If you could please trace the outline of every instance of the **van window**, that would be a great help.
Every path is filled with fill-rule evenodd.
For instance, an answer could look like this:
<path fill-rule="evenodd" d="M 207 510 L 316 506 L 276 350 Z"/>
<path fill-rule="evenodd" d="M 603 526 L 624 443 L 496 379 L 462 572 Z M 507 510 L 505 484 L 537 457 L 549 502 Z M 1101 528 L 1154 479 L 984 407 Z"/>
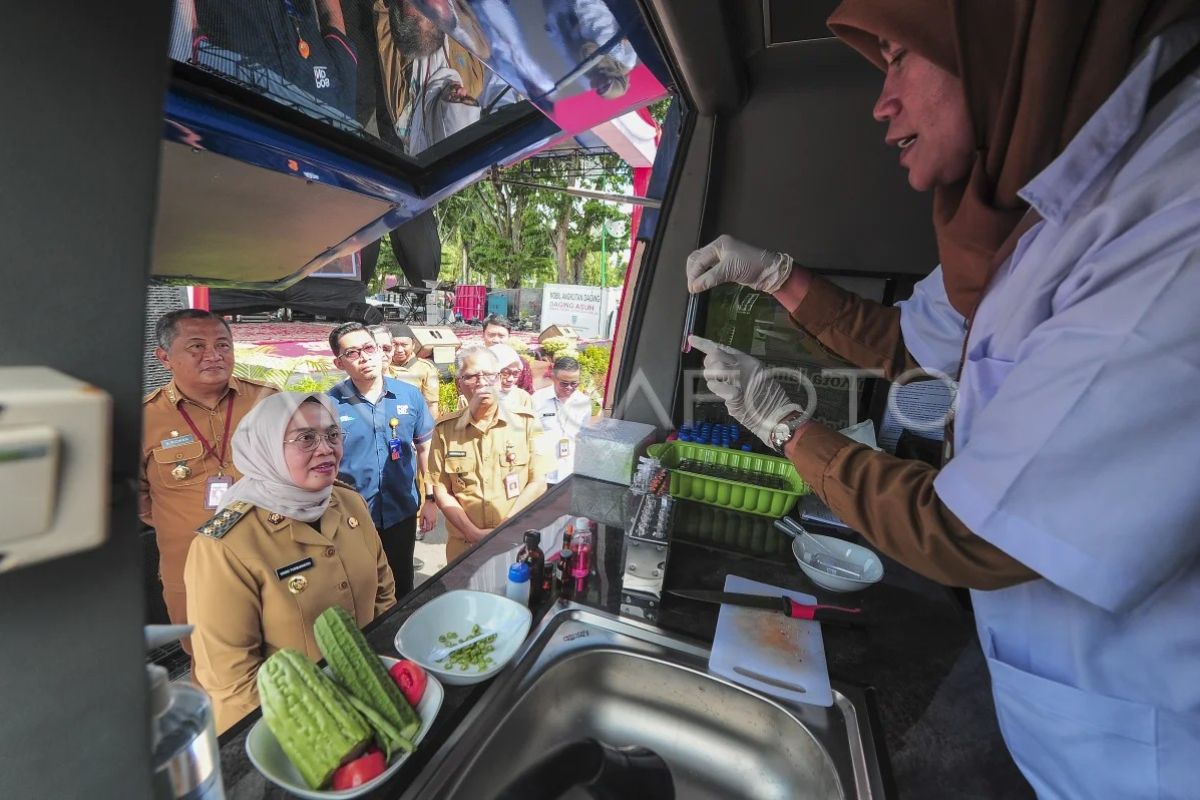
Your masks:
<path fill-rule="evenodd" d="M 421 14 L 416 3 L 372 2 L 342 3 L 336 12 L 316 0 L 281 0 L 269 3 L 246 3 L 241 0 L 178 0 L 170 53 L 185 80 L 202 81 L 207 77 L 300 112 L 314 120 L 424 164 L 432 159 L 431 148 L 452 137 L 456 146 L 534 111 L 524 98 L 462 44 L 469 19 L 435 20 Z"/>

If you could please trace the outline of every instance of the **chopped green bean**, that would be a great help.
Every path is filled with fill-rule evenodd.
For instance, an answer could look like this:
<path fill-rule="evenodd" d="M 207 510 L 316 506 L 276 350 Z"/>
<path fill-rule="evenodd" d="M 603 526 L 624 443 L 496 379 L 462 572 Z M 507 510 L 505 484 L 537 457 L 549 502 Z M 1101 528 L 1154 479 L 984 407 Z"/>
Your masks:
<path fill-rule="evenodd" d="M 495 651 L 495 644 L 496 636 L 494 634 L 452 653 L 446 657 L 443 663 L 446 669 L 464 672 L 473 671 L 483 671 L 496 663 L 489 655 Z M 438 637 L 438 642 L 446 646 L 452 646 L 459 641 L 464 641 L 482 633 L 482 629 L 478 624 L 474 624 L 470 632 L 462 636 L 452 631 L 446 633 Z"/>

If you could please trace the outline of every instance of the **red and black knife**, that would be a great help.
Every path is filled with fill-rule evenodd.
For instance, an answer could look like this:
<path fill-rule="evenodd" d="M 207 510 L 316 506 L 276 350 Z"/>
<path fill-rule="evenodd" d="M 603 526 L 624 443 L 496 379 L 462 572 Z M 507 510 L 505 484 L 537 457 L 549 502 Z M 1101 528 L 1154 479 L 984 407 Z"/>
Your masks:
<path fill-rule="evenodd" d="M 786 596 L 776 595 L 762 595 L 706 590 L 669 590 L 670 594 L 701 601 L 778 611 L 792 618 L 834 623 L 841 623 L 859 625 L 863 624 L 862 609 L 818 604 L 814 605 L 799 603 Z"/>

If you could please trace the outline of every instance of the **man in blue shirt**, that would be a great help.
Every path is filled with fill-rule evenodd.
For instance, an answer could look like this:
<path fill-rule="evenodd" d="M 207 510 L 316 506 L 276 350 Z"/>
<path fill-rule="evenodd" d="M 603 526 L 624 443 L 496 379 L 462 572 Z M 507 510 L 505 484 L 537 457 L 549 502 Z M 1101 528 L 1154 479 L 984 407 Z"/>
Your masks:
<path fill-rule="evenodd" d="M 418 466 L 427 492 L 429 442 L 435 424 L 419 390 L 401 381 L 383 376 L 382 351 L 366 327 L 353 321 L 339 326 L 330 333 L 329 342 L 337 366 L 349 376 L 328 391 L 337 411 L 339 424 L 345 432 L 340 477 L 353 484 L 366 501 L 396 580 L 397 597 L 413 589 L 413 558 L 420 500 L 416 479 Z M 420 529 L 427 533 L 436 523 L 437 503 L 427 501 L 420 513 Z"/>

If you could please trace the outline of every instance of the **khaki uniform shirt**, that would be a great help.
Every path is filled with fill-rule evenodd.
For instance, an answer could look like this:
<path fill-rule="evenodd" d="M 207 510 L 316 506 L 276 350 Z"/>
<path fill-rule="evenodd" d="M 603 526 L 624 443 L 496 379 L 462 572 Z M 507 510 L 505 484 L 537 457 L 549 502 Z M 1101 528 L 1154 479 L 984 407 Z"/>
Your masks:
<path fill-rule="evenodd" d="M 212 409 L 186 398 L 172 381 L 147 395 L 143 401 L 143 434 L 140 466 L 139 517 L 155 529 L 160 559 L 159 570 L 172 623 L 184 623 L 183 570 L 185 558 L 198 526 L 214 514 L 214 510 L 205 508 L 208 478 L 222 472 L 222 467 L 195 435 L 179 409 L 185 408 L 199 432 L 214 452 L 225 456 L 223 473 L 236 480 L 242 476 L 233 466 L 231 445 L 224 441 L 227 411 L 233 414 L 228 426 L 230 437 L 241 420 L 260 399 L 277 392 L 272 386 L 231 376 L 228 387 L 233 399 L 230 408 L 228 394 Z"/>
<path fill-rule="evenodd" d="M 266 657 L 283 648 L 294 648 L 316 661 L 322 658 L 311 629 L 315 619 L 335 603 L 350 611 L 361 628 L 395 604 L 395 583 L 365 502 L 357 493 L 340 483 L 333 488 L 328 508 L 319 521 L 320 533 L 309 525 L 246 503 L 234 503 L 231 525 L 218 514 L 212 523 L 203 525 L 190 550 L 184 572 L 189 620 L 193 625 L 194 677 L 213 699 L 218 731 L 224 730 L 260 705 L 255 681 L 257 670 Z"/>
<path fill-rule="evenodd" d="M 435 427 L 430 454 L 430 477 L 434 484 L 440 483 L 461 505 L 469 519 L 480 528 L 496 527 L 513 512 L 517 495 L 528 483 L 545 480 L 546 475 L 555 466 L 542 447 L 543 430 L 530 409 L 510 408 L 507 414 L 499 414 L 489 423 L 475 423 L 466 410 L 446 415 Z M 465 536 L 447 521 L 448 539 L 448 555 L 455 556 L 467 548 Z M 509 474 L 516 474 L 516 492 L 506 491 L 506 479 Z"/>
<path fill-rule="evenodd" d="M 433 415 L 437 419 L 440 396 L 439 391 L 439 373 L 437 367 L 429 362 L 419 358 L 414 358 L 403 366 L 391 366 L 387 374 L 412 385 L 420 391 Z"/>

